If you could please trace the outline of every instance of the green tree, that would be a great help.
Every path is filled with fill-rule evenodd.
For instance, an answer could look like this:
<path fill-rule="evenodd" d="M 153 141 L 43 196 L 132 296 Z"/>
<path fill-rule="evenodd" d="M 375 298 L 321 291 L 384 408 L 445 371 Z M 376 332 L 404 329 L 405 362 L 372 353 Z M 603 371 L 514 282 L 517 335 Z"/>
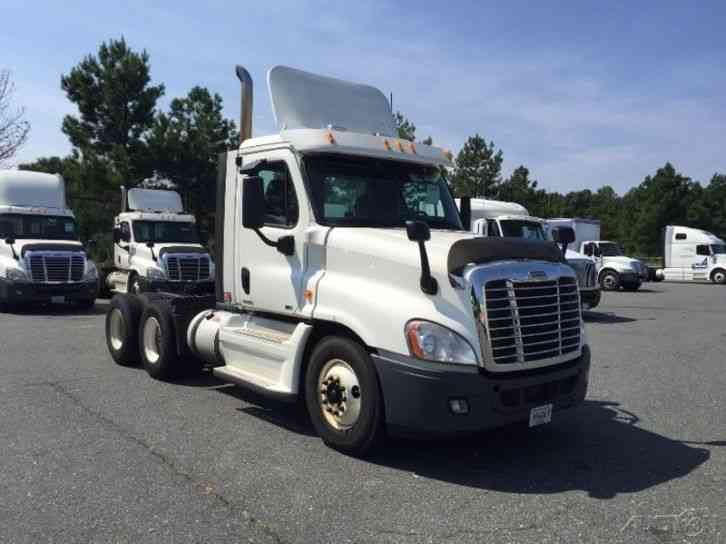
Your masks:
<path fill-rule="evenodd" d="M 500 200 L 516 202 L 526 207 L 530 213 L 534 214 L 533 207 L 537 205 L 536 199 L 538 182 L 529 178 L 530 172 L 525 166 L 521 165 L 513 171 L 510 177 L 500 184 L 497 190 L 496 198 Z"/>
<path fill-rule="evenodd" d="M 157 115 L 148 139 L 149 150 L 155 169 L 155 176 L 169 179 L 181 194 L 188 209 L 198 216 L 211 212 L 216 204 L 214 200 L 218 154 L 237 146 L 239 138 L 234 121 L 227 119 L 223 116 L 223 100 L 219 94 L 212 95 L 206 88 L 194 87 L 185 98 L 176 98 L 171 102 L 169 112 Z"/>
<path fill-rule="evenodd" d="M 501 181 L 501 170 L 503 159 L 502 150 L 496 150 L 493 142 L 488 143 L 478 133 L 468 139 L 456 157 L 454 173 L 452 184 L 456 196 L 489 197 L 496 195 Z"/>
<path fill-rule="evenodd" d="M 151 85 L 149 54 L 145 51 L 138 53 L 130 49 L 125 38 L 100 44 L 97 56 L 88 55 L 66 75 L 61 76 L 61 86 L 70 101 L 78 107 L 79 116 L 68 115 L 64 118 L 62 129 L 75 149 L 79 151 L 84 159 L 92 155 L 95 160 L 108 161 L 109 167 L 122 183 L 134 185 L 150 175 L 152 170 L 144 137 L 153 124 L 156 102 L 164 92 L 164 85 Z"/>
<path fill-rule="evenodd" d="M 0 165 L 13 158 L 21 146 L 26 142 L 30 129 L 30 125 L 24 118 L 25 111 L 21 108 L 16 110 L 11 106 L 12 98 L 14 91 L 14 85 L 10 78 L 10 72 L 6 70 L 0 70 Z"/>
<path fill-rule="evenodd" d="M 415 141 L 416 126 L 407 118 L 399 111 L 397 111 L 394 116 L 394 121 L 396 125 L 398 138 L 403 139 L 410 141 Z"/>

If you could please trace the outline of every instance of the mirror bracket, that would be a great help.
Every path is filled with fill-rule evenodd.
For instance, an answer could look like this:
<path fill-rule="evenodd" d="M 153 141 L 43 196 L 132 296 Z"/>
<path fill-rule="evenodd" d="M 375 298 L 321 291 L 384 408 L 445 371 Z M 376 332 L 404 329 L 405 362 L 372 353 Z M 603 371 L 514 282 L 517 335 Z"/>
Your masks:
<path fill-rule="evenodd" d="M 262 233 L 260 229 L 253 229 L 260 239 L 267 245 L 271 247 L 275 247 L 279 252 L 287 256 L 290 256 L 294 254 L 294 237 L 290 235 L 280 237 L 277 241 L 268 238 Z"/>
<path fill-rule="evenodd" d="M 435 295 L 438 290 L 438 284 L 435 278 L 431 275 L 430 266 L 424 242 L 430 239 L 430 230 L 427 224 L 421 221 L 407 221 L 406 224 L 407 233 L 409 240 L 417 242 L 419 251 L 421 266 L 420 288 L 425 293 L 429 295 Z"/>

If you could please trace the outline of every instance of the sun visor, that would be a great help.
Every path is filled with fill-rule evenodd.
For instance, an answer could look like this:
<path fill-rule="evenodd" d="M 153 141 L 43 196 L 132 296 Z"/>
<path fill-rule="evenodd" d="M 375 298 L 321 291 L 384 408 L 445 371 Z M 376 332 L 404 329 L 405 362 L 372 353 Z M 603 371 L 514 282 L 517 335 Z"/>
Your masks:
<path fill-rule="evenodd" d="M 564 262 L 561 250 L 554 242 L 544 241 L 534 241 L 509 237 L 495 237 L 489 238 L 480 237 L 476 238 L 463 239 L 456 242 L 451 246 L 447 261 L 447 266 L 449 273 L 460 274 L 464 267 L 469 264 L 479 264 L 507 260 L 537 260 L 558 263 Z"/>
<path fill-rule="evenodd" d="M 147 212 L 157 212 L 180 213 L 183 211 L 182 201 L 180 195 L 174 191 L 164 190 L 158 190 L 134 188 L 129 190 L 127 197 L 129 210 Z"/>
<path fill-rule="evenodd" d="M 397 133 L 389 102 L 381 91 L 371 86 L 354 83 L 310 73 L 284 66 L 274 66 L 268 73 L 268 85 L 274 115 L 279 130 L 307 129 L 322 129 L 330 127 L 339 130 L 368 134 L 376 134 L 393 137 Z"/>

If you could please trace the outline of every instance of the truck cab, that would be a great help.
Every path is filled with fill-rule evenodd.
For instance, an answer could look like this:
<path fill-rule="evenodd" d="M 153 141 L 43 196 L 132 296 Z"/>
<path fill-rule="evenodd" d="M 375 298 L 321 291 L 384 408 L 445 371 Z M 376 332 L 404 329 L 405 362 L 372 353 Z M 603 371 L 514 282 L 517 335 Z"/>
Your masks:
<path fill-rule="evenodd" d="M 707 231 L 690 227 L 670 225 L 664 228 L 663 235 L 665 268 L 656 272 L 662 279 L 674 281 L 710 281 L 720 284 L 726 284 L 726 244 L 722 239 Z"/>
<path fill-rule="evenodd" d="M 608 291 L 615 291 L 621 288 L 626 291 L 635 291 L 640 288 L 642 282 L 649 280 L 649 274 L 648 267 L 640 260 L 626 256 L 621 246 L 617 243 L 600 239 L 601 225 L 599 220 L 579 218 L 556 218 L 546 220 L 549 227 L 564 226 L 572 228 L 575 233 L 575 240 L 573 247 L 576 251 L 593 259 L 597 266 L 598 280 L 602 289 Z"/>
<path fill-rule="evenodd" d="M 140 361 L 152 377 L 166 378 L 181 370 L 184 361 L 196 360 L 221 379 L 290 403 L 300 400 L 318 434 L 329 445 L 348 454 L 365 455 L 388 434 L 448 434 L 477 431 L 523 420 L 533 426 L 548 423 L 557 411 L 577 406 L 586 395 L 590 362 L 575 275 L 553 242 L 516 239 L 485 239 L 465 230 L 443 172 L 451 159 L 442 149 L 397 138 L 389 103 L 379 89 L 278 66 L 268 72 L 268 83 L 279 134 L 251 138 L 252 80 L 244 68 L 236 67 L 242 87 L 241 145 L 221 156 L 217 189 L 216 290 L 214 298 L 159 294 L 114 296 L 107 315 L 106 336 L 110 354 L 119 365 Z"/>
<path fill-rule="evenodd" d="M 88 259 L 84 247 L 79 240 L 74 214 L 66 205 L 64 180 L 61 176 L 36 172 L 7 170 L 0 172 L 0 306 L 19 306 L 35 303 L 71 303 L 84 307 L 93 307 L 98 289 L 98 274 L 94 263 Z"/>
<path fill-rule="evenodd" d="M 202 244 L 204 236 L 197 227 L 194 215 L 183 213 L 181 198 L 178 193 L 168 190 L 135 188 L 128 190 L 122 188 L 122 213 L 115 217 L 113 232 L 114 247 L 112 268 L 106 271 L 105 280 L 107 288 L 114 292 L 132 292 L 137 294 L 150 291 L 159 291 L 195 293 L 212 293 L 214 288 L 214 262 Z"/>
<path fill-rule="evenodd" d="M 530 216 L 526 208 L 518 203 L 476 198 L 470 201 L 472 231 L 482 236 L 497 237 L 510 237 L 534 240 L 546 240 L 550 239 L 546 221 L 536 217 Z M 593 309 L 599 305 L 601 298 L 600 288 L 597 279 L 597 270 L 592 259 L 568 247 L 565 252 L 565 258 L 567 262 L 576 272 L 582 305 L 586 309 Z"/>

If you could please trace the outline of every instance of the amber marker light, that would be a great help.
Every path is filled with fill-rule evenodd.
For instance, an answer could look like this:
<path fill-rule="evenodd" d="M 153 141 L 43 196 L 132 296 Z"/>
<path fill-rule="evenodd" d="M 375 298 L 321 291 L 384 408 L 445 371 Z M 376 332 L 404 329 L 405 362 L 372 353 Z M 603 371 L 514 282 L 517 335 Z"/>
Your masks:
<path fill-rule="evenodd" d="M 327 132 L 326 134 L 326 138 L 329 144 L 335 144 L 336 142 L 334 135 L 333 136 L 332 132 Z"/>

